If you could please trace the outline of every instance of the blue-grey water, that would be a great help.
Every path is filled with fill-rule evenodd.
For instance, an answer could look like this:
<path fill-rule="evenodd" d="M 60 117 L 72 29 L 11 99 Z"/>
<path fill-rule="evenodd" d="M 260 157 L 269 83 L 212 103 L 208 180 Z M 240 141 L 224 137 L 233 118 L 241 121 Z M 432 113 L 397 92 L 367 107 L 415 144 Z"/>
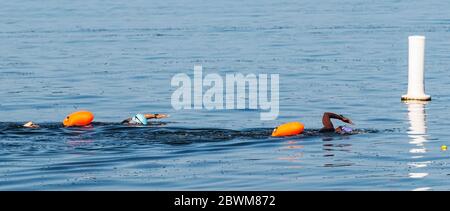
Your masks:
<path fill-rule="evenodd" d="M 450 1 L 434 1 L 389 0 L 382 1 L 344 0 L 303 1 L 289 0 L 210 1 L 204 0 L 170 1 L 28 1 L 0 2 L 0 190 L 450 190 L 449 151 L 441 151 L 441 145 L 450 145 L 448 119 L 450 80 Z M 260 110 L 173 110 L 170 97 L 175 89 L 169 82 L 176 73 L 193 73 L 194 64 L 203 64 L 204 73 L 280 74 L 280 115 L 276 121 L 260 121 Z M 407 37 L 415 34 L 426 35 L 426 91 L 434 99 L 428 104 L 406 104 L 399 101 L 407 88 Z M 351 118 L 362 133 L 354 135 L 304 135 L 287 138 L 269 138 L 272 127 L 284 122 L 302 121 L 308 130 L 320 129 L 323 111 L 341 113 Z M 95 123 L 90 128 L 63 128 L 60 123 L 67 114 L 79 109 L 87 109 L 95 113 Z M 118 124 L 121 120 L 139 112 L 167 113 L 171 116 L 148 127 L 129 127 Z M 24 129 L 19 125 L 31 120 L 42 125 L 40 129 Z"/>

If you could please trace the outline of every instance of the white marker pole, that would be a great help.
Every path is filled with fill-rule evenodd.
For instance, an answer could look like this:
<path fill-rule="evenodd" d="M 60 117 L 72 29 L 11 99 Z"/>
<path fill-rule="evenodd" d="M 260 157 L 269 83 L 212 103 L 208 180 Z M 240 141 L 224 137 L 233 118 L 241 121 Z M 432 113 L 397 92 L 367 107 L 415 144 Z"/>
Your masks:
<path fill-rule="evenodd" d="M 425 40 L 425 36 L 409 36 L 409 54 L 408 58 L 409 62 L 408 63 L 408 91 L 406 95 L 403 95 L 401 99 L 404 101 L 412 100 L 423 101 L 430 101 L 431 97 L 425 94 L 424 81 L 424 62 Z"/>

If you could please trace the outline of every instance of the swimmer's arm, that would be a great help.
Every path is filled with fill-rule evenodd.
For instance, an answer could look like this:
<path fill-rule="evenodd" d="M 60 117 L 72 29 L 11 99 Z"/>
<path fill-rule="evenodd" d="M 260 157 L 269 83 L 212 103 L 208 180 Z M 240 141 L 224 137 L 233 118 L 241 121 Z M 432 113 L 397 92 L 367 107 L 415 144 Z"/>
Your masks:
<path fill-rule="evenodd" d="M 324 127 L 320 130 L 322 131 L 329 130 L 334 130 L 334 127 L 331 121 L 331 118 L 336 118 L 336 119 L 340 117 L 336 114 L 330 112 L 326 112 L 323 114 L 322 121 Z"/>
<path fill-rule="evenodd" d="M 165 118 L 169 116 L 165 114 L 145 114 L 145 117 L 148 119 L 156 119 Z"/>
<path fill-rule="evenodd" d="M 334 130 L 334 127 L 331 121 L 331 118 L 340 120 L 346 123 L 353 124 L 353 122 L 349 119 L 345 117 L 344 116 L 329 112 L 325 112 L 322 119 L 322 124 L 323 122 L 324 128 L 321 130 Z"/>

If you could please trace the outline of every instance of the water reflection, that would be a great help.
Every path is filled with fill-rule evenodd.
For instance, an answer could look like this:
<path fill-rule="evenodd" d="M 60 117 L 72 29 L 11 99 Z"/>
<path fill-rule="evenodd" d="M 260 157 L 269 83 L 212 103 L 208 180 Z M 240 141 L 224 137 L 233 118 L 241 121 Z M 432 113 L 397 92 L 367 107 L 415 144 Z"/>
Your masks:
<path fill-rule="evenodd" d="M 322 137 L 323 144 L 322 145 L 322 149 L 324 153 L 323 157 L 330 157 L 330 159 L 325 160 L 332 163 L 326 163 L 322 166 L 325 167 L 345 167 L 354 165 L 354 164 L 341 159 L 336 157 L 336 154 L 342 152 L 351 152 L 351 149 L 352 145 L 349 141 L 349 137 L 343 136 L 337 136 L 340 138 L 333 137 L 329 137 L 323 136 L 325 137 Z M 339 141 L 343 141 L 342 140 L 348 141 L 348 143 L 343 143 Z"/>
<path fill-rule="evenodd" d="M 413 172 L 409 173 L 409 178 L 420 179 L 425 178 L 430 174 L 426 172 L 425 173 L 425 169 L 431 161 L 415 161 L 423 159 L 425 154 L 427 151 L 426 145 L 425 145 L 428 140 L 427 130 L 426 123 L 426 118 L 425 107 L 428 102 L 407 102 L 406 104 L 408 107 L 408 118 L 410 126 L 407 133 L 410 140 L 409 143 L 413 146 L 409 151 L 412 155 L 411 157 L 412 161 L 407 165 L 413 168 Z M 413 190 L 429 190 L 429 187 L 420 187 Z"/>
<path fill-rule="evenodd" d="M 91 139 L 84 139 L 80 138 L 78 139 L 72 139 L 67 141 L 67 145 L 73 148 L 74 148 L 78 147 L 92 144 L 95 141 Z"/>
<path fill-rule="evenodd" d="M 277 158 L 278 160 L 282 160 L 294 163 L 297 163 L 301 161 L 302 158 L 303 160 L 304 154 L 302 150 L 304 149 L 304 145 L 299 144 L 298 141 L 292 140 L 288 140 L 290 141 L 284 142 L 282 147 L 279 148 L 282 150 L 289 150 L 293 152 L 293 153 L 287 156 Z M 300 169 L 304 167 L 301 165 L 288 165 L 288 168 L 295 169 Z"/>

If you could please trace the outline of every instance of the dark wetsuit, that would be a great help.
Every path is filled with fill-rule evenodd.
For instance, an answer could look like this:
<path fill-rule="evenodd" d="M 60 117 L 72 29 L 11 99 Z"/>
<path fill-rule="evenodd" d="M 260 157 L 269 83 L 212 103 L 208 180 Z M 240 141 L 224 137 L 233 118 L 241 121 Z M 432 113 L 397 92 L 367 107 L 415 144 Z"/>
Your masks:
<path fill-rule="evenodd" d="M 120 123 L 123 124 L 135 124 L 132 120 L 132 118 L 128 118 L 124 120 Z"/>

